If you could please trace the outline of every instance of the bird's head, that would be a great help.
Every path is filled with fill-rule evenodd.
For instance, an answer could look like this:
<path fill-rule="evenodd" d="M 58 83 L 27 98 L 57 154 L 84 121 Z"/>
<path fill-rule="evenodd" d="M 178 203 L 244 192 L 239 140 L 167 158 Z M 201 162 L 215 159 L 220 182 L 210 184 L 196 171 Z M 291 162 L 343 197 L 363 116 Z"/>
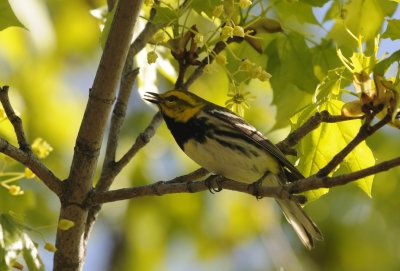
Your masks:
<path fill-rule="evenodd" d="M 161 94 L 150 92 L 146 92 L 144 99 L 148 101 L 157 105 L 162 113 L 166 116 L 173 119 L 178 122 L 186 122 L 203 108 L 208 102 L 192 93 L 185 91 L 172 90 L 165 93 Z"/>

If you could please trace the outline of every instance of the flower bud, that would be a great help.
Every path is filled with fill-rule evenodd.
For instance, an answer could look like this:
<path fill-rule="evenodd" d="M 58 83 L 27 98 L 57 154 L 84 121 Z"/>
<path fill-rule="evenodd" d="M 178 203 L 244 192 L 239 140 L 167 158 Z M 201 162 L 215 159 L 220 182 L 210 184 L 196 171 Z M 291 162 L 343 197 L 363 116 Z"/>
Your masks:
<path fill-rule="evenodd" d="M 45 249 L 51 252 L 54 252 L 58 249 L 51 243 L 47 242 L 44 247 Z"/>
<path fill-rule="evenodd" d="M 227 25 L 223 27 L 221 31 L 222 35 L 223 38 L 227 38 L 231 37 L 232 39 L 233 35 L 233 28 L 230 26 Z"/>
<path fill-rule="evenodd" d="M 271 74 L 263 70 L 262 70 L 259 76 L 258 77 L 259 80 L 261 81 L 265 81 L 269 80 L 272 76 Z"/>
<path fill-rule="evenodd" d="M 223 5 L 219 5 L 215 7 L 213 11 L 213 15 L 216 17 L 219 17 L 222 13 L 224 10 L 224 9 Z"/>
<path fill-rule="evenodd" d="M 216 62 L 221 65 L 225 65 L 227 64 L 227 60 L 225 55 L 218 54 L 215 59 Z"/>
<path fill-rule="evenodd" d="M 156 43 L 159 43 L 164 41 L 165 40 L 165 36 L 164 32 L 160 31 L 161 32 L 157 32 L 154 36 L 153 38 Z"/>
<path fill-rule="evenodd" d="M 240 65 L 240 70 L 246 71 L 250 71 L 252 68 L 254 64 L 250 61 L 247 59 L 246 59 L 242 61 Z"/>
<path fill-rule="evenodd" d="M 67 230 L 73 227 L 76 224 L 72 221 L 67 219 L 62 219 L 59 221 L 58 228 L 61 230 Z"/>
<path fill-rule="evenodd" d="M 260 66 L 256 66 L 252 68 L 249 72 L 249 77 L 252 78 L 257 78 L 261 75 L 262 69 Z"/>
<path fill-rule="evenodd" d="M 150 51 L 152 52 L 148 52 L 147 56 L 147 60 L 148 64 L 150 64 L 155 63 L 158 57 L 158 55 L 154 52 L 156 51 Z"/>
<path fill-rule="evenodd" d="M 207 64 L 204 68 L 204 72 L 206 73 L 210 73 L 213 72 L 213 68 L 212 64 Z"/>
<path fill-rule="evenodd" d="M 237 26 L 237 24 L 233 29 L 233 35 L 236 36 L 240 37 L 244 37 L 244 30 L 241 26 Z"/>
<path fill-rule="evenodd" d="M 14 196 L 20 195 L 25 194 L 23 193 L 25 192 L 21 191 L 21 187 L 17 185 L 12 185 L 10 186 L 9 187 L 9 193 Z"/>
<path fill-rule="evenodd" d="M 239 3 L 240 8 L 244 9 L 245 8 L 251 5 L 253 3 L 249 0 L 240 0 Z"/>

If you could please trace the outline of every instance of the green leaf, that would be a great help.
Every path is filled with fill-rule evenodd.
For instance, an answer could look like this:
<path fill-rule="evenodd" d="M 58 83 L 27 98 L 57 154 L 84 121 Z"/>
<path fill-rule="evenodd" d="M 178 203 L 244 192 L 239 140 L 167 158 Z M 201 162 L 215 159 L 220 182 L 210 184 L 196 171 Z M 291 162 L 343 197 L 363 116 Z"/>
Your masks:
<path fill-rule="evenodd" d="M 300 0 L 300 1 L 308 4 L 312 6 L 321 7 L 324 5 L 328 2 L 330 1 L 328 0 Z"/>
<path fill-rule="evenodd" d="M 273 102 L 277 107 L 277 120 L 275 129 L 284 127 L 288 125 L 288 119 L 300 108 L 310 103 L 312 96 L 319 81 L 315 76 L 311 65 L 313 56 L 311 50 L 306 44 L 303 37 L 297 34 L 292 33 L 287 35 L 281 35 L 270 43 L 266 50 L 269 54 L 268 64 L 266 70 L 272 75 L 270 82 L 273 89 Z"/>
<path fill-rule="evenodd" d="M 272 86 L 275 91 L 282 91 L 288 83 L 292 83 L 300 90 L 309 93 L 313 93 L 319 81 L 314 75 L 312 65 L 311 66 L 313 56 L 310 48 L 306 44 L 303 36 L 293 33 L 282 35 L 274 41 L 270 43 L 267 50 L 270 55 L 267 67 L 267 71 L 272 74 L 271 82 Z"/>
<path fill-rule="evenodd" d="M 395 62 L 400 60 L 400 50 L 399 50 L 395 52 L 390 56 L 381 61 L 377 64 L 375 65 L 374 69 L 374 73 L 378 74 L 376 75 L 384 76 L 384 75 L 391 65 Z"/>
<path fill-rule="evenodd" d="M 338 45 L 344 45 L 350 48 L 353 48 L 357 46 L 357 42 L 347 33 L 345 26 L 356 36 L 361 35 L 363 36 L 363 40 L 367 42 L 374 39 L 380 29 L 383 22 L 386 16 L 391 16 L 396 9 L 396 3 L 385 0 L 359 0 L 349 1 L 342 5 L 341 0 L 336 0 L 333 4 L 331 9 L 335 10 L 329 16 L 335 18 L 335 24 L 327 36 L 328 39 L 332 39 L 336 41 Z"/>
<path fill-rule="evenodd" d="M 276 1 L 275 8 L 278 16 L 278 20 L 285 26 L 288 24 L 293 25 L 293 20 L 297 20 L 300 24 L 301 23 L 319 24 L 314 15 L 312 8 L 314 7 L 305 1 Z"/>
<path fill-rule="evenodd" d="M 156 14 L 153 20 L 151 21 L 155 24 L 163 26 L 171 23 L 178 19 L 179 17 L 177 13 L 177 11 L 173 10 L 170 8 L 166 7 L 162 7 L 158 5 L 153 6 L 156 10 Z"/>
<path fill-rule="evenodd" d="M 0 31 L 12 26 L 24 27 L 22 23 L 18 20 L 13 11 L 8 1 L 6 0 L 0 0 Z"/>
<path fill-rule="evenodd" d="M 400 20 L 392 19 L 394 20 L 388 20 L 388 25 L 386 31 L 383 33 L 382 38 L 390 38 L 391 40 L 395 40 L 400 38 Z"/>
<path fill-rule="evenodd" d="M 103 30 L 100 37 L 100 42 L 102 49 L 104 49 L 109 33 L 114 16 L 118 5 L 118 0 L 116 4 L 115 2 L 114 9 L 113 7 L 112 11 L 108 12 L 106 16 L 106 19 Z"/>
<path fill-rule="evenodd" d="M 353 120 L 349 121 L 334 123 L 323 123 L 316 129 L 301 140 L 298 146 L 299 158 L 298 168 L 305 176 L 309 176 L 315 174 L 322 168 L 354 138 L 358 132 L 361 125 L 361 120 Z M 349 173 L 374 165 L 375 161 L 373 154 L 364 141 L 352 151 L 345 159 L 339 167 L 343 166 L 341 173 Z M 340 114 L 343 102 L 336 100 L 331 100 L 321 105 L 312 104 L 308 106 L 291 118 L 292 128 L 295 129 L 301 125 L 318 111 L 328 110 L 331 114 L 336 115 Z M 360 188 L 370 196 L 372 184 L 373 176 L 369 176 L 355 182 Z M 314 201 L 324 194 L 328 193 L 329 189 L 324 188 L 306 192 L 305 194 L 309 201 Z"/>
<path fill-rule="evenodd" d="M 333 68 L 342 66 L 342 65 L 337 55 L 335 47 L 332 40 L 328 40 L 322 39 L 320 44 L 312 48 L 311 47 L 312 58 L 313 70 L 316 77 L 321 81 L 322 81 L 327 74 L 329 70 L 333 69 Z"/>
<path fill-rule="evenodd" d="M 44 270 L 44 266 L 39 256 L 39 253 L 36 245 L 29 236 L 29 235 L 23 232 L 22 238 L 23 238 L 24 247 L 22 253 L 24 259 L 29 270 L 30 271 L 42 271 Z"/>
<path fill-rule="evenodd" d="M 300 141 L 297 148 L 300 159 L 297 168 L 307 177 L 317 172 L 329 162 L 329 157 L 324 156 L 331 154 L 323 152 L 323 147 L 329 148 L 329 145 L 325 145 L 319 144 L 321 140 L 327 139 L 331 139 L 335 138 L 326 134 L 327 127 L 324 127 L 324 123 L 319 127 Z M 296 129 L 299 127 L 317 112 L 319 107 L 315 104 L 311 104 L 293 116 L 290 120 L 292 124 L 292 130 Z M 304 193 L 309 202 L 313 201 L 317 199 L 328 192 L 329 188 L 322 188 L 314 190 L 308 191 Z M 334 148 L 335 144 L 330 145 Z"/>
<path fill-rule="evenodd" d="M 191 3 L 191 7 L 199 14 L 201 14 L 203 12 L 210 18 L 214 17 L 213 16 L 213 11 L 216 6 L 221 5 L 225 2 L 224 1 L 218 0 L 193 0 Z"/>
<path fill-rule="evenodd" d="M 324 79 L 317 87 L 314 98 L 314 103 L 319 104 L 324 101 L 334 99 L 338 99 L 340 94 L 340 90 L 341 82 L 345 68 L 346 67 L 342 67 L 340 68 L 334 69 L 329 71 L 327 76 Z"/>
<path fill-rule="evenodd" d="M 40 271 L 44 270 L 44 268 L 36 247 L 33 242 L 27 234 L 20 229 L 18 225 L 9 214 L 0 214 L 0 270 L 9 270 L 17 260 L 18 256 L 22 253 L 25 260 L 30 271 Z"/>
<path fill-rule="evenodd" d="M 228 50 L 226 54 L 228 63 L 226 66 L 230 72 L 234 74 L 234 77 L 237 82 L 241 82 L 245 80 L 249 77 L 247 72 L 242 72 L 234 73 L 239 67 L 241 62 L 236 59 L 237 56 L 241 59 L 247 59 L 253 63 L 260 66 L 264 69 L 266 65 L 268 57 L 266 54 L 261 54 L 256 51 L 249 43 L 245 42 L 240 43 L 234 43 L 230 45 L 229 44 L 230 48 L 234 53 L 236 55 L 232 55 Z"/>

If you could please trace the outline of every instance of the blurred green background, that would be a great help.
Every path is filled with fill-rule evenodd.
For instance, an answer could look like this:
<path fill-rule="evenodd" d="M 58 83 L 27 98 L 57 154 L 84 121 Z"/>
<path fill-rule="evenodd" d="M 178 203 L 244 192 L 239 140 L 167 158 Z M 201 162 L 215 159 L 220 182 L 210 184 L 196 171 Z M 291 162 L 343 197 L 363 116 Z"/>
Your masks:
<path fill-rule="evenodd" d="M 212 196 L 209 192 L 193 194 L 181 194 L 142 198 L 105 205 L 89 242 L 87 259 L 84 270 L 262 270 L 400 270 L 400 167 L 375 176 L 371 199 L 353 185 L 334 188 L 329 194 L 305 207 L 307 212 L 319 226 L 325 237 L 324 242 L 318 242 L 314 250 L 308 251 L 303 247 L 271 198 L 259 200 L 246 195 L 225 190 Z M 21 115 L 28 138 L 31 142 L 38 136 L 50 142 L 54 150 L 43 162 L 62 179 L 67 177 L 76 136 L 101 54 L 99 21 L 88 12 L 105 4 L 103 0 L 43 0 L 26 1 L 14 0 L 14 11 L 27 29 L 12 27 L 0 32 L 0 85 L 9 85 L 12 104 Z M 163 123 L 153 140 L 133 160 L 117 179 L 112 188 L 128 187 L 152 183 L 159 180 L 166 180 L 199 168 L 180 151 Z M 58 215 L 59 201 L 41 183 L 31 180 L 23 180 L 18 183 L 26 191 L 23 196 L 14 197 L 0 187 L 0 212 L 12 210 L 25 216 L 26 223 L 41 230 L 50 242 L 54 240 Z M 269 83 L 254 82 L 249 85 L 257 99 L 252 101 L 245 117 L 275 142 L 284 138 L 290 130 L 288 122 L 276 125 L 277 107 L 272 104 L 272 92 Z M 119 154 L 130 147 L 136 137 L 147 125 L 155 111 L 143 102 L 135 85 L 119 148 Z M 222 105 L 227 98 L 228 80 L 223 70 L 218 69 L 214 73 L 202 76 L 191 89 L 205 98 Z M 379 163 L 400 155 L 400 132 L 392 128 L 385 128 L 367 141 Z M 293 113 L 303 104 L 310 103 L 311 95 L 301 93 L 303 99 L 292 98 L 292 106 L 287 105 L 283 110 Z M 0 125 L 0 135 L 15 143 L 11 126 L 4 120 Z M 387 39 L 382 41 L 381 52 L 397 50 L 400 44 Z M 157 80 L 161 91 L 172 88 L 171 82 L 160 73 Z M 47 271 L 52 267 L 52 253 L 40 249 Z M 317 18 L 322 18 L 329 4 L 313 10 Z M 12 164 L 8 170 L 23 170 L 18 164 Z M 42 241 L 32 232 L 31 237 L 43 246 Z M 332 21 L 327 21 L 324 28 L 333 27 Z M 143 69 L 152 68 L 145 63 Z M 400 18 L 399 11 L 393 16 Z"/>

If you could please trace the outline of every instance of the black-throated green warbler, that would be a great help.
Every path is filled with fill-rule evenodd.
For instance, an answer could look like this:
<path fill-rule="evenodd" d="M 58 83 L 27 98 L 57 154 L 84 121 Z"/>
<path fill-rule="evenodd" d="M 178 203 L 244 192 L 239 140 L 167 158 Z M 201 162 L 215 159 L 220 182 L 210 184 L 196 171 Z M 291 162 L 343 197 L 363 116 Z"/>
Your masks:
<path fill-rule="evenodd" d="M 227 109 L 207 101 L 189 92 L 173 90 L 162 94 L 147 92 L 144 98 L 149 102 L 157 104 L 169 129 L 180 147 L 192 160 L 211 172 L 239 182 L 253 183 L 263 178 L 263 183 L 267 185 L 278 186 L 287 182 L 287 178 L 294 179 L 304 178 L 302 174 L 289 162 L 281 151 L 264 136 L 242 118 Z M 313 239 L 322 240 L 322 235 L 315 223 L 310 219 L 298 203 L 290 200 L 276 199 L 288 221 L 292 226 L 302 242 L 309 249 L 313 247 Z"/>

